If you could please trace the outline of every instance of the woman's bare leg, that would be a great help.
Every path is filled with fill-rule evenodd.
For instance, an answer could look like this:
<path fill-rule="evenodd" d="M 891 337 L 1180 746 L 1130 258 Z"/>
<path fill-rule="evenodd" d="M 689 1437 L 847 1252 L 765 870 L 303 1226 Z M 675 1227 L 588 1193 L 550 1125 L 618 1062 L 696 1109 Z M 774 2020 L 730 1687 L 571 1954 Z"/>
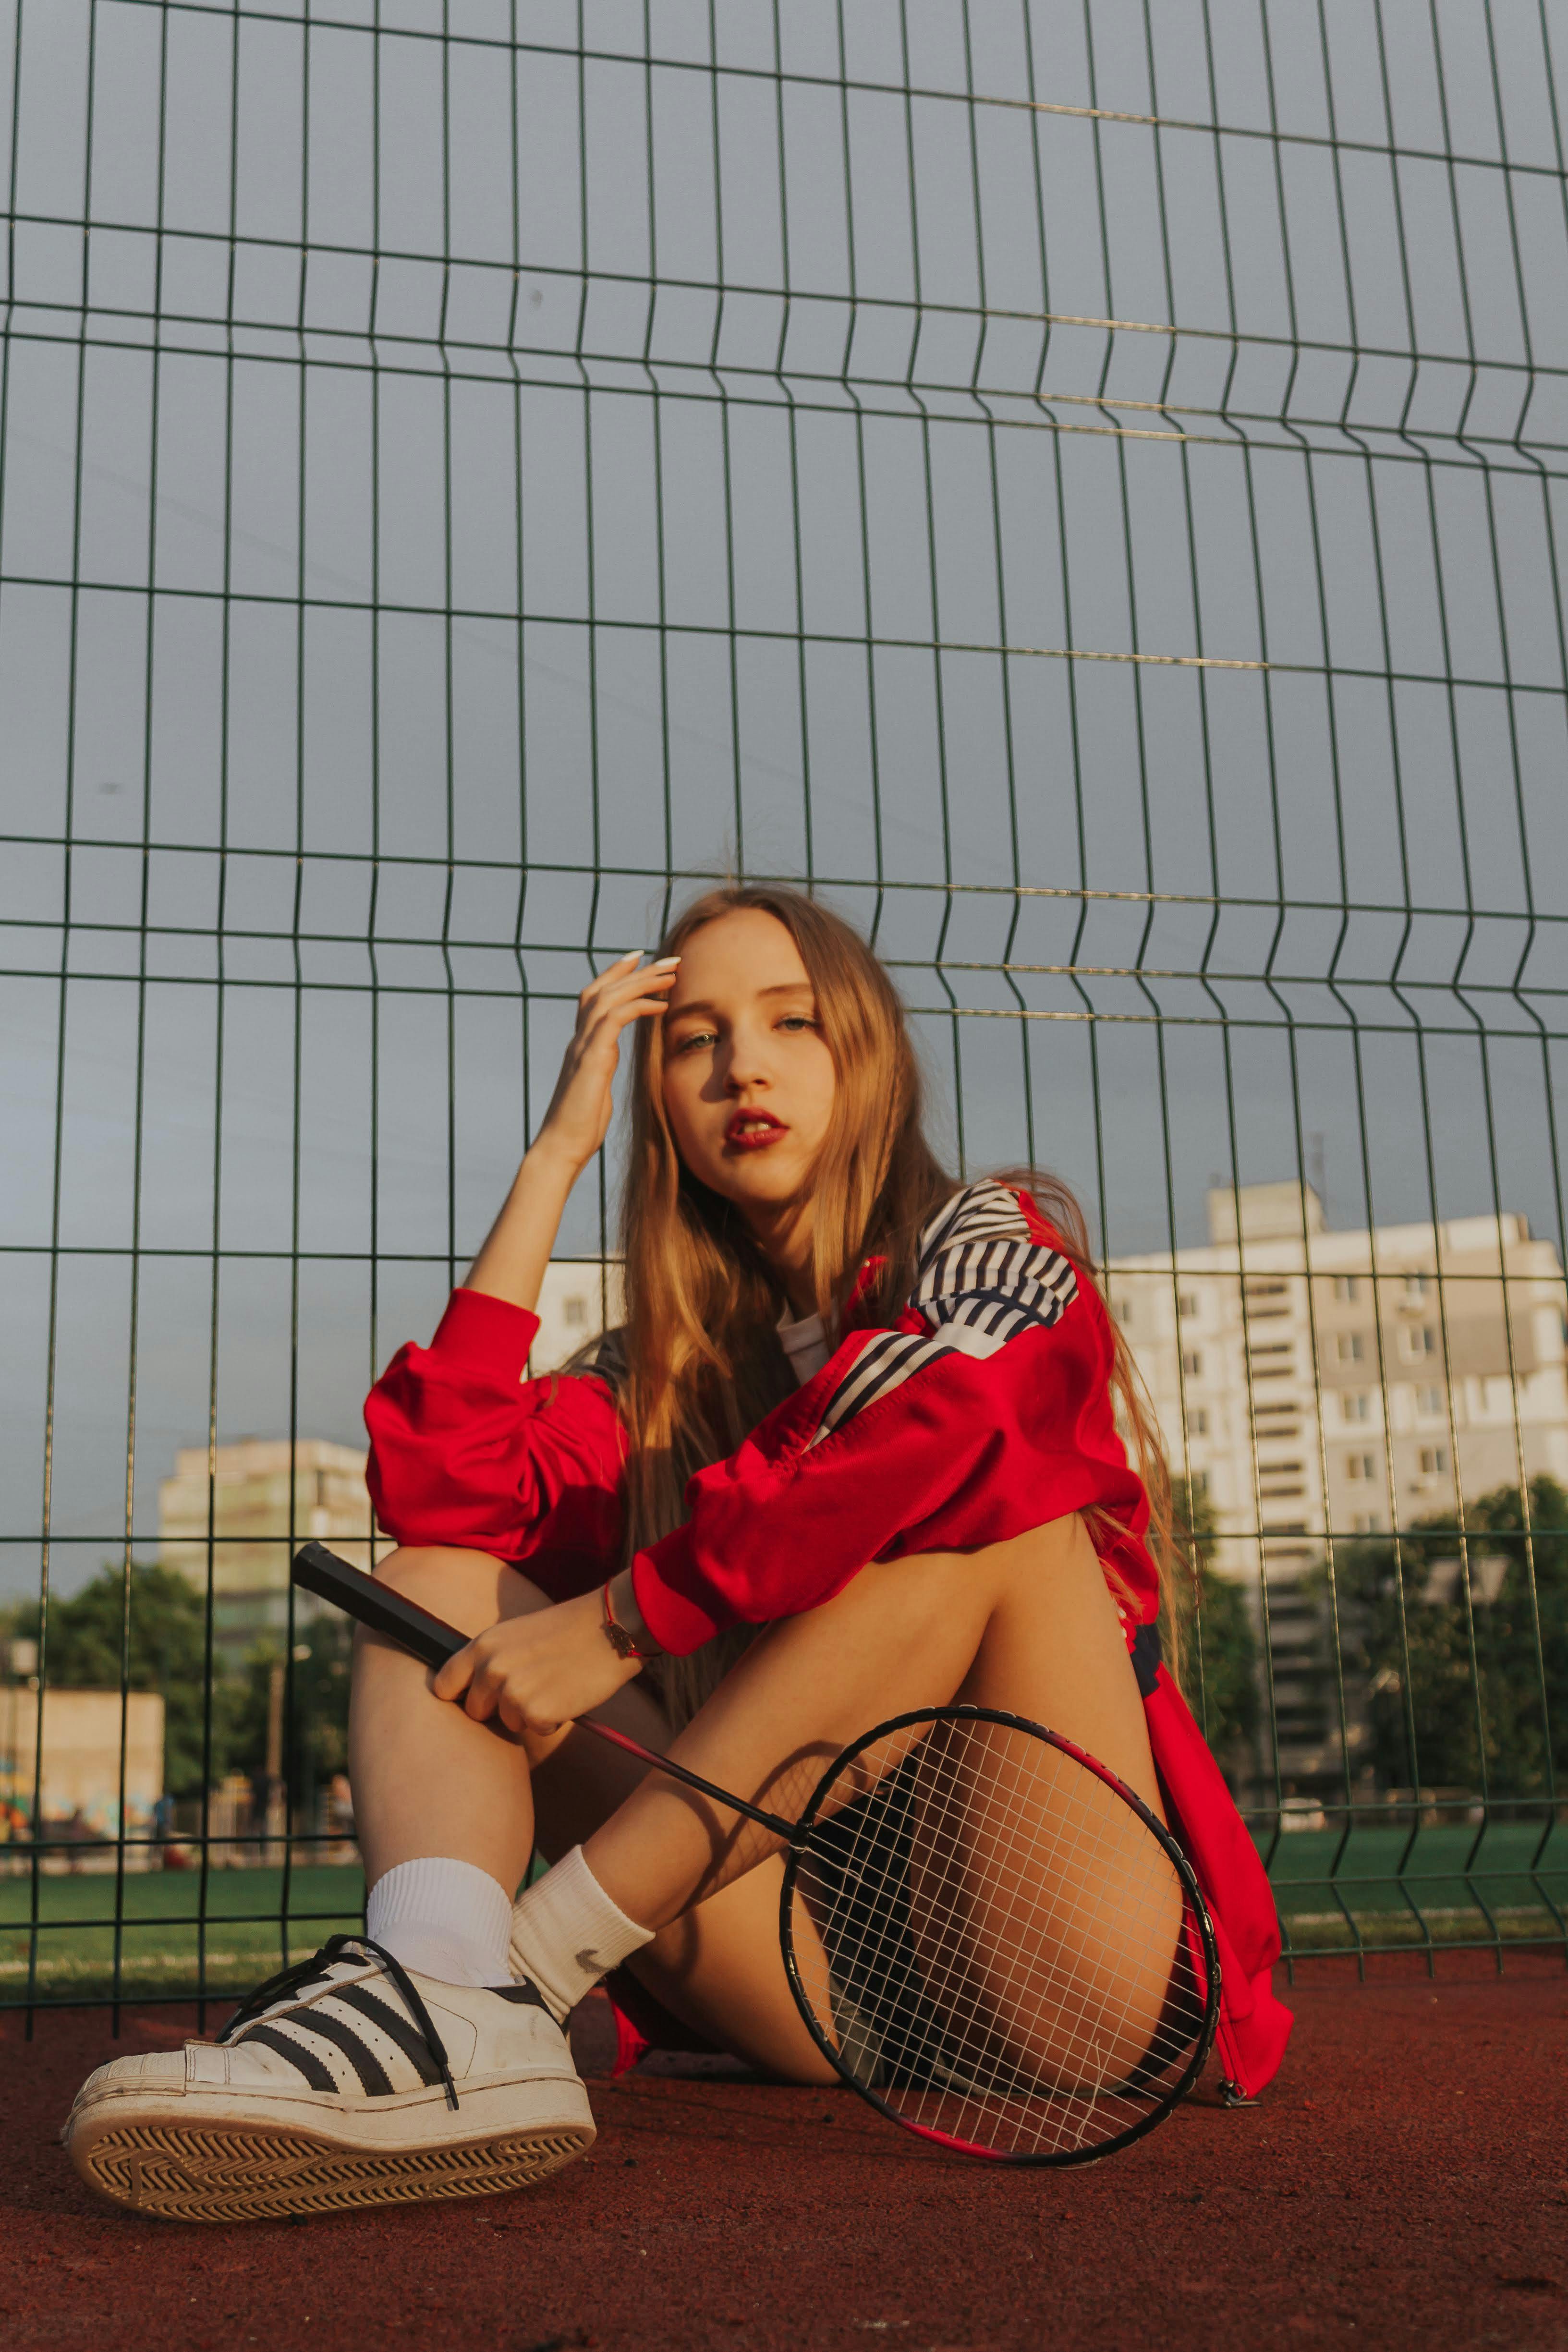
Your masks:
<path fill-rule="evenodd" d="M 641 1980 L 678 2015 L 721 2045 L 793 2080 L 830 2080 L 830 2071 L 802 2023 L 784 1979 L 776 1937 L 782 1865 L 763 1838 L 581 1731 L 531 1743 L 534 1772 L 516 1742 L 433 1698 L 425 1669 L 389 1644 L 363 1635 L 355 1669 L 353 1780 L 368 1876 L 429 1853 L 473 1861 L 509 1886 L 521 1878 L 534 1834 L 552 1857 L 583 1841 L 596 1875 L 625 1910 L 660 1930 L 631 1964 Z M 867 1569 L 829 1604 L 774 1628 L 746 1655 L 677 1744 L 679 1756 L 716 1782 L 791 1811 L 833 1754 L 879 1717 L 960 1696 L 1051 1723 L 1112 1766 L 1159 1810 L 1144 1719 L 1113 1605 L 1082 1524 L 1074 1517 L 975 1554 L 930 1555 Z M 403 1550 L 381 1565 L 386 1578 L 466 1632 L 548 1602 L 522 1576 L 479 1553 Z M 657 1751 L 670 1744 L 662 1715 L 633 1684 L 600 1711 Z M 812 1932 L 797 1906 L 797 1933 Z"/>
<path fill-rule="evenodd" d="M 554 1850 L 563 1851 L 606 1817 L 635 1786 L 643 1769 L 583 1731 L 522 1743 L 433 1696 L 427 1668 L 385 1638 L 361 1627 L 356 1632 L 350 1717 L 350 1769 L 358 1840 L 370 1885 L 400 1862 L 442 1855 L 474 1864 L 512 1892 L 527 1870 L 536 1832 L 531 1769 L 540 1774 L 542 1811 L 570 1791 L 577 1823 Z M 547 1607 L 550 1600 L 522 1574 L 488 1555 L 460 1548 L 399 1549 L 379 1563 L 377 1576 L 469 1635 L 500 1620 Z M 668 1743 L 664 1717 L 634 1684 L 595 1712 L 656 1750 Z"/>
<path fill-rule="evenodd" d="M 921 1555 L 865 1568 L 832 1601 L 776 1625 L 747 1652 L 669 1752 L 718 1785 L 787 1813 L 837 1752 L 879 1719 L 960 1698 L 1046 1721 L 1108 1764 L 1157 1811 L 1159 1800 L 1144 1717 L 1117 1615 L 1088 1535 L 1076 1516 L 973 1553 Z M 587 1859 L 598 1881 L 629 1916 L 659 1927 L 741 1875 L 776 1843 L 662 1775 L 650 1775 L 586 1844 Z"/>
<path fill-rule="evenodd" d="M 771 1856 L 666 1927 L 626 1965 L 670 2011 L 721 2048 L 770 2074 L 798 2082 L 830 2084 L 839 2079 L 809 2034 L 788 1985 L 778 1941 L 783 1861 Z M 820 1944 L 816 1927 L 798 1897 L 793 1913 L 796 1946 L 808 1953 Z"/>
<path fill-rule="evenodd" d="M 716 1783 L 793 1814 L 832 1755 L 880 1717 L 958 1698 L 1048 1723 L 1108 1764 L 1159 1812 L 1160 1801 L 1142 1706 L 1115 1608 L 1088 1536 L 1076 1517 L 974 1554 L 922 1556 L 865 1570 L 829 1604 L 776 1626 L 745 1655 L 671 1751 Z M 1073 1803 L 1096 1840 L 1096 1866 L 1060 1860 L 1027 1894 L 1037 1924 L 1071 1967 L 1080 2000 L 1067 2021 L 1046 2015 L 1020 2031 L 1013 2063 L 1061 2083 L 1112 2077 L 1142 2059 L 1164 2004 L 1180 1928 L 1180 1891 L 1157 1877 L 1136 1929 L 1115 1899 L 1100 1902 L 1100 1867 L 1120 1842 L 1140 1852 L 1145 1835 L 1119 1800 L 1095 1784 L 1075 1789 Z M 682 2013 L 697 1988 L 671 1941 L 673 1921 L 701 1952 L 701 1922 L 754 1886 L 753 1935 L 776 1917 L 778 1864 L 758 1861 L 776 1842 L 660 1775 L 651 1774 L 585 1845 L 591 1869 L 623 1910 L 662 1929 L 649 1955 L 668 1954 L 678 1972 L 667 2000 Z M 967 1965 L 974 1983 L 1010 1993 L 1014 1970 L 1016 1894 L 1003 1893 L 970 1915 Z M 799 2079 L 822 2079 L 822 2058 L 802 2063 L 810 2039 L 772 2011 L 767 2063 Z M 1101 2021 L 1086 2045 L 1079 2010 Z M 1048 1843 L 1048 1797 L 1038 1826 Z M 984 1809 L 973 1833 L 984 1843 Z"/>
<path fill-rule="evenodd" d="M 513 1891 L 524 1876 L 534 1841 L 552 1860 L 589 1837 L 639 1784 L 646 1769 L 582 1729 L 523 1744 L 433 1696 L 428 1670 L 395 1644 L 361 1628 L 356 1635 L 351 1715 L 351 1775 L 358 1837 L 369 1885 L 399 1863 L 436 1855 L 468 1861 Z M 808 2081 L 835 2079 L 801 2021 L 784 1974 L 776 1934 L 782 1866 L 775 1859 L 665 1929 L 632 1963 L 638 1977 L 675 2014 L 718 2044 L 769 2070 Z M 378 1577 L 467 1633 L 478 1633 L 499 1619 L 548 1606 L 548 1598 L 522 1575 L 487 1555 L 459 1548 L 404 1548 L 381 1561 Z M 595 1713 L 658 1753 L 669 1744 L 668 1724 L 651 1698 L 633 1683 Z"/>

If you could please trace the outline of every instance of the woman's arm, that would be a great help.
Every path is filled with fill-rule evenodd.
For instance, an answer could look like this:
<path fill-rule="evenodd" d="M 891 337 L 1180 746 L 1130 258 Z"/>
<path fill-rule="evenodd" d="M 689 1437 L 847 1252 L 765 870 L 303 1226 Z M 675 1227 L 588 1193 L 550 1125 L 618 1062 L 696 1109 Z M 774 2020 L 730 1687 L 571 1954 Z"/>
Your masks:
<path fill-rule="evenodd" d="M 1149 1503 L 1115 1426 L 1109 1387 L 1111 1334 L 1100 1298 L 1076 1275 L 1027 1198 L 988 1183 L 972 1188 L 946 1211 L 912 1304 L 893 1328 L 853 1332 L 820 1372 L 765 1419 L 732 1455 L 698 1473 L 686 1488 L 687 1523 L 642 1552 L 610 1589 L 616 1617 L 638 1639 L 633 1606 L 658 1648 L 684 1655 L 729 1625 L 796 1616 L 834 1597 L 871 1560 L 918 1552 L 974 1550 L 1089 1507 L 1107 1515 L 1102 1554 L 1138 1604 L 1126 1622 L 1154 1617 L 1158 1579 L 1143 1541 Z M 495 1628 L 442 1670 L 440 1695 L 453 1697 L 483 1668 L 470 1713 L 504 1706 L 535 1729 L 607 1695 L 610 1646 L 586 1598 L 546 1624 L 534 1617 Z"/>
<path fill-rule="evenodd" d="M 620 1480 L 626 1436 L 605 1382 L 592 1377 L 526 1378 L 526 1360 L 539 1328 L 536 1316 L 492 1296 L 462 1287 L 454 1293 L 431 1344 L 401 1348 L 365 1402 L 365 1422 L 372 1441 L 367 1479 L 380 1525 L 403 1546 L 455 1545 L 518 1563 L 543 1549 L 581 1555 L 585 1566 L 616 1559 L 621 1544 Z"/>
<path fill-rule="evenodd" d="M 401 1348 L 370 1394 L 364 1412 L 372 1444 L 368 1476 L 380 1523 L 404 1545 L 461 1545 L 516 1561 L 544 1547 L 613 1559 L 620 1541 L 619 1479 L 625 1436 L 605 1384 L 589 1379 L 528 1382 L 525 1365 L 538 1328 L 535 1307 L 567 1195 L 607 1132 L 621 1033 L 637 1018 L 664 1011 L 679 958 L 640 970 L 636 951 L 611 966 L 581 993 L 574 1029 L 549 1110 L 465 1285 L 455 1291 L 430 1347 Z"/>
<path fill-rule="evenodd" d="M 897 1390 L 811 1444 L 830 1394 L 859 1362 L 854 1341 L 752 1433 L 734 1455 L 699 1473 L 687 1487 L 687 1523 L 637 1556 L 629 1572 L 638 1613 L 658 1648 L 686 1655 L 729 1625 L 795 1617 L 835 1597 L 868 1562 L 910 1553 L 973 1551 L 1096 1505 L 1117 1516 L 1124 1534 L 1113 1549 L 1123 1580 L 1153 1608 L 1156 1578 L 1140 1540 L 1148 1503 L 1114 1429 L 1106 1384 L 1107 1349 L 1090 1298 L 1082 1295 L 1054 1328 L 1033 1324 L 988 1359 L 954 1349 L 934 1352 Z M 453 1699 L 474 1683 L 468 1711 L 538 1730 L 603 1701 L 624 1675 L 603 1629 L 600 1595 L 591 1593 L 559 1609 L 499 1624 L 447 1664 L 435 1687 Z M 616 1618 L 634 1631 L 624 1571 L 610 1586 Z M 888 1334 L 858 1334 L 859 1349 Z"/>
<path fill-rule="evenodd" d="M 639 950 L 615 962 L 580 994 L 575 1028 L 540 1135 L 524 1158 L 506 1200 L 469 1272 L 466 1288 L 533 1311 L 568 1196 L 583 1170 L 601 1147 L 609 1126 L 621 1032 L 636 1018 L 664 1011 L 680 958 L 666 958 L 641 971 Z"/>

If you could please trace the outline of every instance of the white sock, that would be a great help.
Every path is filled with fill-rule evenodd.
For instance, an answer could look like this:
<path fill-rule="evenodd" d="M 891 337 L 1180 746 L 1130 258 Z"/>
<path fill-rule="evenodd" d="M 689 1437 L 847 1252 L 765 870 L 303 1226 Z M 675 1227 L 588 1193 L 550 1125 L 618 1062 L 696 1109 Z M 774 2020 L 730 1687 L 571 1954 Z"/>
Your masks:
<path fill-rule="evenodd" d="M 628 1918 L 604 1890 L 586 1864 L 582 1846 L 576 1846 L 522 1894 L 512 1909 L 510 1952 L 513 1976 L 531 1981 L 544 1997 L 560 2023 L 606 1972 L 652 1939 L 653 1932 Z"/>
<path fill-rule="evenodd" d="M 448 1984 L 503 1988 L 512 1981 L 507 1959 L 512 1907 L 505 1888 L 484 1870 L 460 1860 L 432 1857 L 395 1865 L 371 1887 L 366 1900 L 366 1933 L 410 1969 Z"/>

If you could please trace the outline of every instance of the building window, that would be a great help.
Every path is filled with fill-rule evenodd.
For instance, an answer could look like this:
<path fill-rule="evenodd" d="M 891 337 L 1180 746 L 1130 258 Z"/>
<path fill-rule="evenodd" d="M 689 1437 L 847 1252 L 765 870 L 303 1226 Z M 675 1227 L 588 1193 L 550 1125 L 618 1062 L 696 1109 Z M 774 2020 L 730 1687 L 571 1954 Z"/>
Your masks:
<path fill-rule="evenodd" d="M 1184 1293 L 1178 1296 L 1178 1314 L 1184 1319 L 1196 1318 L 1200 1311 L 1200 1300 L 1196 1294 Z"/>
<path fill-rule="evenodd" d="M 1202 1359 L 1201 1352 L 1194 1350 L 1186 1350 L 1182 1353 L 1181 1365 L 1183 1374 L 1187 1377 L 1195 1378 L 1201 1376 L 1202 1369 Z"/>
<path fill-rule="evenodd" d="M 1425 1414 L 1441 1414 L 1445 1409 L 1444 1391 L 1438 1386 L 1429 1385 L 1419 1388 L 1416 1392 L 1416 1406 L 1419 1412 Z"/>
<path fill-rule="evenodd" d="M 1352 1514 L 1352 1532 L 1358 1535 L 1374 1534 L 1381 1530 L 1381 1517 L 1373 1511 Z"/>
<path fill-rule="evenodd" d="M 1407 1273 L 1405 1278 L 1405 1294 L 1407 1300 L 1414 1302 L 1421 1300 L 1427 1296 L 1431 1287 L 1431 1277 L 1425 1272 Z"/>
<path fill-rule="evenodd" d="M 1113 1311 L 1116 1321 L 1124 1328 L 1132 1318 L 1132 1302 L 1127 1298 L 1123 1298 L 1114 1304 Z"/>
<path fill-rule="evenodd" d="M 1207 1408 L 1199 1407 L 1193 1411 L 1190 1417 L 1190 1426 L 1194 1434 L 1205 1435 L 1210 1433 L 1210 1415 Z"/>
<path fill-rule="evenodd" d="M 1403 1335 L 1405 1354 L 1414 1359 L 1433 1356 L 1436 1351 L 1436 1336 L 1434 1328 L 1429 1326 L 1415 1326 L 1407 1328 Z"/>
<path fill-rule="evenodd" d="M 1446 1475 L 1448 1467 L 1448 1457 L 1447 1448 L 1439 1446 L 1425 1446 L 1419 1449 L 1418 1459 L 1420 1474 L 1425 1476 Z"/>
<path fill-rule="evenodd" d="M 1377 1459 L 1373 1454 L 1353 1454 L 1346 1457 L 1346 1475 L 1353 1481 L 1372 1481 L 1377 1475 Z"/>
<path fill-rule="evenodd" d="M 1209 1488 L 1209 1476 L 1207 1471 L 1190 1471 L 1188 1477 L 1188 1487 L 1190 1495 L 1195 1498 L 1200 1498 L 1207 1496 Z"/>
<path fill-rule="evenodd" d="M 1333 1278 L 1333 1297 L 1336 1303 L 1352 1303 L 1360 1297 L 1359 1278 L 1353 1276 L 1338 1276 Z"/>
<path fill-rule="evenodd" d="M 1365 1347 L 1364 1337 L 1361 1332 L 1338 1334 L 1336 1339 L 1336 1352 L 1338 1360 L 1342 1362 L 1362 1361 L 1365 1360 Z"/>
<path fill-rule="evenodd" d="M 588 1303 L 586 1298 L 580 1295 L 574 1295 L 566 1297 L 563 1303 L 563 1321 L 569 1327 L 580 1328 L 586 1325 L 588 1318 Z"/>
<path fill-rule="evenodd" d="M 1346 1391 L 1342 1394 L 1342 1416 L 1344 1421 L 1363 1423 L 1370 1419 L 1370 1394 L 1364 1391 Z"/>

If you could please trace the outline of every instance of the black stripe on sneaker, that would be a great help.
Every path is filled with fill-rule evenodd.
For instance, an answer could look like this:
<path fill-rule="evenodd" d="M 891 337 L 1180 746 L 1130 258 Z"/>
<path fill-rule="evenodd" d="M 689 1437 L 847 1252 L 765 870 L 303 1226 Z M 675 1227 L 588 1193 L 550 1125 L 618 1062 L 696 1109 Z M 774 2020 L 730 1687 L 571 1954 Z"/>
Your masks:
<path fill-rule="evenodd" d="M 339 2089 L 336 2079 L 317 2054 L 270 2025 L 263 2023 L 249 2027 L 243 2035 L 243 2041 L 265 2044 L 289 2062 L 314 2090 L 334 2093 Z"/>
<path fill-rule="evenodd" d="M 355 2072 L 366 2096 L 393 2095 L 394 2086 L 379 2057 L 352 2025 L 315 2007 L 292 2013 L 288 2022 L 298 2032 L 316 2033 L 341 2050 Z"/>
<path fill-rule="evenodd" d="M 341 2004 L 353 2007 L 395 2042 L 414 2067 L 424 2085 L 435 2084 L 441 2077 L 417 2029 L 387 2002 L 376 1997 L 362 1984 L 353 1984 L 334 1992 L 332 1998 Z"/>

